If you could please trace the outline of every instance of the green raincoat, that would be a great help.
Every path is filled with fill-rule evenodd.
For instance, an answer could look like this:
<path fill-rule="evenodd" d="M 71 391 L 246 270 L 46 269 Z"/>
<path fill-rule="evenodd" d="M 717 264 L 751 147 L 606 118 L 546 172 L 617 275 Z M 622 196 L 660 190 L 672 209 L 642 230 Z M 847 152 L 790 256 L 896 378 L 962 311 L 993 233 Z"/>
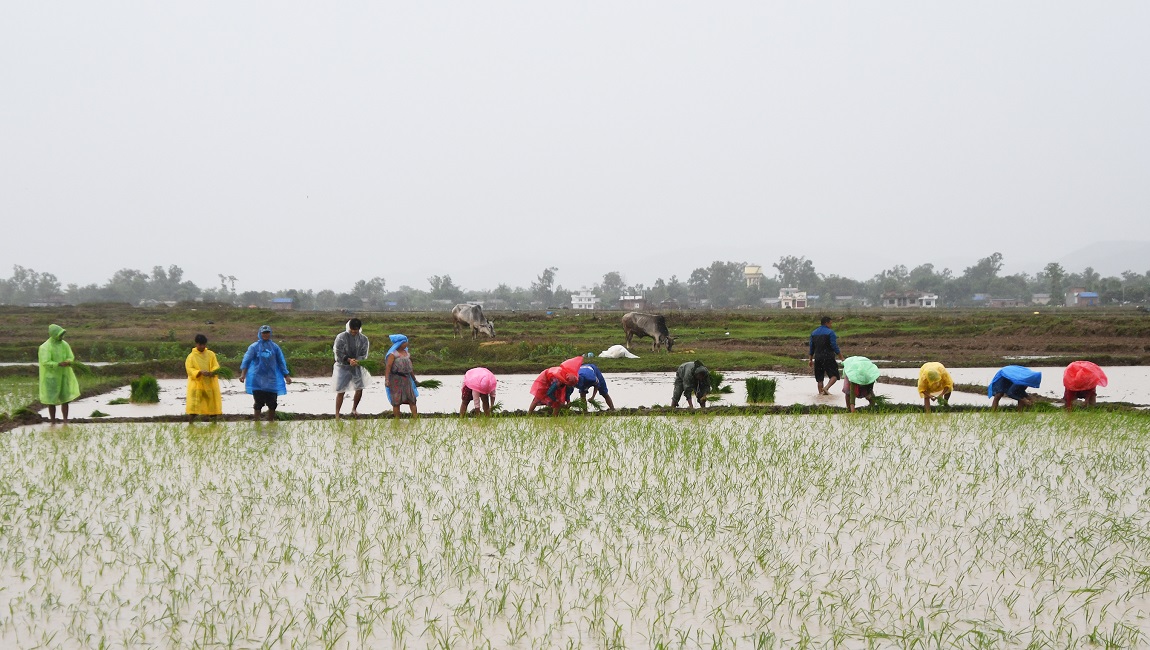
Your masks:
<path fill-rule="evenodd" d="M 39 367 L 39 401 L 45 405 L 58 405 L 72 402 L 80 396 L 80 388 L 72 366 L 62 366 L 61 362 L 72 362 L 75 358 L 69 344 L 62 339 L 67 330 L 53 323 L 49 327 L 50 338 L 39 347 L 38 355 Z"/>

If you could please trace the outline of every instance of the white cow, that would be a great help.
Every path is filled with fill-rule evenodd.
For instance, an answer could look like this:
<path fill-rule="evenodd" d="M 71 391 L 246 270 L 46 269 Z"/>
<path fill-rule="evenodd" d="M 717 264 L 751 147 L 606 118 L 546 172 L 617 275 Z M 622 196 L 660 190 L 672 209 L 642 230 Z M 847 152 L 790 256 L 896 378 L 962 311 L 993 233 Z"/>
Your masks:
<path fill-rule="evenodd" d="M 493 321 L 489 321 L 484 315 L 481 306 L 476 304 L 459 304 L 452 309 L 452 317 L 455 336 L 460 336 L 464 328 L 470 328 L 474 339 L 481 332 L 489 337 L 494 338 L 495 334 Z"/>

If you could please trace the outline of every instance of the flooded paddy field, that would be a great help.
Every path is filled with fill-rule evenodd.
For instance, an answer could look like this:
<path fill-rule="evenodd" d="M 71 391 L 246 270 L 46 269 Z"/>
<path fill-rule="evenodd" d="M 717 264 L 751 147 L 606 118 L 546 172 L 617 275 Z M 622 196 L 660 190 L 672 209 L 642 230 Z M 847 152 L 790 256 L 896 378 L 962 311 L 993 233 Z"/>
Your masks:
<path fill-rule="evenodd" d="M 734 391 L 713 404 L 740 406 L 747 404 L 745 382 L 748 377 L 770 378 L 777 382 L 775 405 L 844 406 L 839 382 L 828 396 L 818 396 L 813 376 L 782 372 L 763 371 L 759 372 L 731 372 L 723 375 Z M 96 410 L 113 417 L 141 417 L 174 416 L 184 413 L 186 379 L 162 379 L 159 404 L 108 404 L 114 400 L 127 398 L 131 390 L 126 386 L 106 393 L 85 398 L 73 403 L 72 417 L 84 418 Z M 647 372 L 643 373 L 605 373 L 612 398 L 617 408 L 634 408 L 669 405 L 673 390 L 674 373 Z M 279 399 L 280 411 L 318 415 L 334 413 L 334 397 L 328 377 L 298 378 Z M 1111 380 L 1108 387 L 1099 389 L 1099 402 L 1123 402 L 1140 406 L 1150 406 L 1150 368 L 1141 366 L 1105 368 Z M 420 379 L 436 379 L 443 383 L 438 389 L 420 389 L 418 407 L 421 413 L 457 413 L 460 406 L 461 375 L 421 375 Z M 528 391 L 535 374 L 501 374 L 497 400 L 508 411 L 525 410 L 532 400 Z M 251 413 L 252 397 L 244 392 L 243 384 L 235 380 L 221 380 L 224 413 L 238 415 Z M 915 386 L 885 383 L 880 378 L 875 391 L 893 404 L 922 405 Z M 391 412 L 379 377 L 365 392 L 359 413 L 366 415 Z M 960 384 L 986 384 L 998 368 L 949 369 L 955 381 Z M 1034 367 L 1044 373 L 1043 386 L 1037 393 L 1052 399 L 1061 399 L 1061 368 Z M 990 406 L 984 392 L 958 392 L 954 393 L 951 403 L 957 406 Z M 917 368 L 883 368 L 883 376 L 917 379 Z M 350 413 L 350 399 L 344 406 L 344 414 Z"/>
<path fill-rule="evenodd" d="M 812 405 L 843 406 L 844 398 L 840 391 L 841 382 L 833 387 L 831 396 L 818 396 L 814 377 L 780 372 L 731 372 L 723 375 L 734 391 L 713 404 L 746 405 L 745 379 L 750 376 L 775 379 L 777 383 L 775 403 L 781 405 Z M 186 394 L 186 379 L 160 379 L 160 403 L 140 405 L 130 404 L 110 405 L 110 401 L 129 397 L 130 389 L 126 387 L 74 402 L 72 408 L 74 417 L 86 417 L 95 409 L 114 417 L 146 417 L 179 415 L 183 413 Z M 610 394 L 617 408 L 636 408 L 670 404 L 673 391 L 674 373 L 650 373 L 605 373 Z M 316 378 L 300 378 L 288 387 L 288 394 L 279 398 L 279 410 L 293 413 L 322 414 L 334 413 L 334 398 L 329 377 Z M 461 375 L 420 375 L 419 380 L 436 379 L 443 382 L 438 389 L 421 389 L 417 407 L 421 413 L 457 413 L 460 406 Z M 510 374 L 499 376 L 498 402 L 508 411 L 527 409 L 532 399 L 528 390 L 536 375 Z M 244 392 L 243 384 L 234 380 L 221 380 L 224 414 L 246 414 L 252 411 L 252 397 Z M 375 383 L 365 390 L 360 410 L 360 414 L 377 414 L 391 409 L 383 390 L 383 382 L 377 377 Z M 922 404 L 915 387 L 880 383 L 876 392 L 894 403 Z M 951 404 L 982 406 L 990 404 L 984 394 L 955 393 Z M 344 414 L 350 413 L 350 398 L 343 407 Z M 686 407 L 685 399 L 679 406 Z"/>
<path fill-rule="evenodd" d="M 670 417 L 177 424 L 107 424 L 20 428 L 6 434 L 0 477 L 0 643 L 6 647 L 188 646 L 381 647 L 1006 647 L 1142 646 L 1150 640 L 1150 421 L 1139 413 L 903 415 L 855 419 L 835 415 L 702 418 Z"/>

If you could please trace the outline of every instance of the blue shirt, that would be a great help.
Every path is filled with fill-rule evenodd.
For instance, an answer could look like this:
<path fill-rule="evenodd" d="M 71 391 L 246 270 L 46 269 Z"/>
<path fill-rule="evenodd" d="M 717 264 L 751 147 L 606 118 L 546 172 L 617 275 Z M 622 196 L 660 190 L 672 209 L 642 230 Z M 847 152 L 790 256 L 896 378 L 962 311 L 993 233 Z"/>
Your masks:
<path fill-rule="evenodd" d="M 810 337 L 809 352 L 811 357 L 818 358 L 822 358 L 833 357 L 841 354 L 840 350 L 837 344 L 837 335 L 831 328 L 821 325 L 813 331 Z"/>

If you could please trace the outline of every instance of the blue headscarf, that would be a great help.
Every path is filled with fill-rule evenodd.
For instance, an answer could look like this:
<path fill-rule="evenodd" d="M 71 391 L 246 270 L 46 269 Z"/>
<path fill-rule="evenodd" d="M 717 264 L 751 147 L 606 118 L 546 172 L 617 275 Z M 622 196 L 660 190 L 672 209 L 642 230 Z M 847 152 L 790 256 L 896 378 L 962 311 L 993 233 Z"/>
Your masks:
<path fill-rule="evenodd" d="M 1002 368 L 996 373 L 988 386 L 988 397 L 994 397 L 994 384 L 1001 378 L 1005 378 L 1014 384 L 1018 384 L 1034 388 L 1039 388 L 1042 374 L 1025 367 L 1015 365 L 1011 365 Z"/>
<path fill-rule="evenodd" d="M 397 350 L 399 346 L 408 341 L 408 337 L 401 334 L 393 334 L 388 337 L 392 343 L 392 345 L 385 356 L 389 356 Z"/>

